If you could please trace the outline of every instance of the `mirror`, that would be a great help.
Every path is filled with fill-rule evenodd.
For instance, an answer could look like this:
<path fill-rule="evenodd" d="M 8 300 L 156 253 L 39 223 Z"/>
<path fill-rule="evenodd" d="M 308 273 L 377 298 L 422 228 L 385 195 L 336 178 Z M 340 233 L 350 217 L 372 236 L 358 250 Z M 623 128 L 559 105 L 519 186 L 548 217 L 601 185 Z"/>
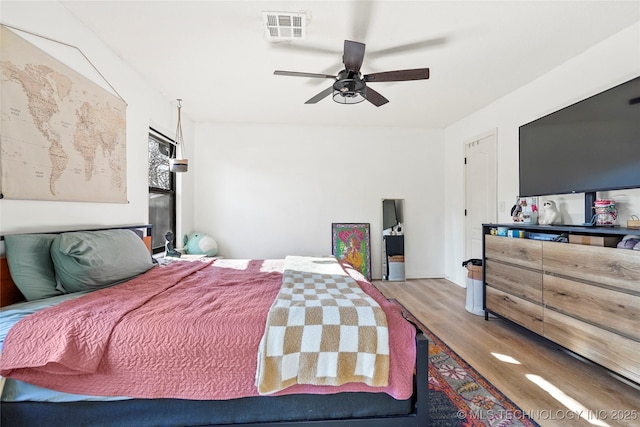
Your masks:
<path fill-rule="evenodd" d="M 382 199 L 382 226 L 383 230 L 382 235 L 383 240 L 382 245 L 382 279 L 392 281 L 404 281 L 405 277 L 404 226 L 404 199 Z"/>

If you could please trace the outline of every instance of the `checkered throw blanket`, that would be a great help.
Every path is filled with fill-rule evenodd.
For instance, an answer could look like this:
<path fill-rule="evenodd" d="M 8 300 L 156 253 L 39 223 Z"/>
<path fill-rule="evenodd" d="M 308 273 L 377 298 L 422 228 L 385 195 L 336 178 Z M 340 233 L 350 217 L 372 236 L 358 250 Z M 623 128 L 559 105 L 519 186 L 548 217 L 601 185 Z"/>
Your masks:
<path fill-rule="evenodd" d="M 259 347 L 256 383 L 260 394 L 271 394 L 295 384 L 330 385 L 339 385 L 351 382 L 362 382 L 375 388 L 388 385 L 389 367 L 389 351 L 387 322 L 385 314 L 376 301 L 363 291 L 357 283 L 334 258 L 287 257 L 285 261 L 282 287 L 268 314 L 265 330 Z"/>

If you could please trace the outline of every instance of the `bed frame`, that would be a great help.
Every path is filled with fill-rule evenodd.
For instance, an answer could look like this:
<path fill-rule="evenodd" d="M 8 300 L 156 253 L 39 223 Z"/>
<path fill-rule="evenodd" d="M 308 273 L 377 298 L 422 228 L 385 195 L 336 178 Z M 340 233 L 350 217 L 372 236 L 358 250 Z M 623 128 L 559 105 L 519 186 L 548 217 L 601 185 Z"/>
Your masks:
<path fill-rule="evenodd" d="M 98 401 L 88 402 L 51 403 L 47 402 L 1 402 L 0 424 L 13 426 L 89 424 L 94 425 L 163 425 L 164 421 L 180 425 L 188 425 L 189 416 L 183 419 L 183 415 L 201 411 L 206 413 L 219 411 L 227 405 L 229 401 L 194 401 L 175 399 L 134 399 L 125 401 L 105 402 Z M 238 423 L 234 424 L 224 423 L 211 424 L 216 426 L 233 425 L 241 425 L 247 427 L 297 427 L 301 426 L 344 427 L 423 427 L 429 425 L 428 414 L 428 340 L 415 324 L 416 328 L 416 368 L 414 378 L 414 392 L 410 402 L 410 410 L 408 414 L 373 417 L 368 416 L 317 420 L 279 421 Z M 4 306 L 25 300 L 11 279 L 5 258 L 0 261 L 0 305 Z M 295 396 L 281 396 L 277 397 L 256 397 L 274 410 L 283 411 L 299 403 Z M 142 237 L 147 247 L 151 247 L 152 225 L 109 227 L 82 231 L 89 231 L 120 228 L 144 230 Z M 349 393 L 334 395 L 325 395 L 325 406 L 348 398 Z M 308 397 L 307 405 L 315 405 L 314 400 L 321 400 L 319 396 Z M 272 398 L 280 401 L 268 402 Z"/>

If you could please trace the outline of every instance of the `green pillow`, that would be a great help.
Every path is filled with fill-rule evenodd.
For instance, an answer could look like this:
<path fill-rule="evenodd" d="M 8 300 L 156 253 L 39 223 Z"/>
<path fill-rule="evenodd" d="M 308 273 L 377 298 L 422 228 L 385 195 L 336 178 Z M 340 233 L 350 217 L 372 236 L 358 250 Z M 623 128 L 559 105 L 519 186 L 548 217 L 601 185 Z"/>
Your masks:
<path fill-rule="evenodd" d="M 150 269 L 153 265 L 150 253 L 142 240 L 132 230 L 116 229 L 115 230 L 85 231 L 63 233 L 56 237 L 51 247 L 51 256 L 54 264 L 56 277 L 66 292 L 75 292 L 97 289 L 119 283 L 143 273 Z"/>
<path fill-rule="evenodd" d="M 57 284 L 54 267 L 50 252 L 52 244 L 57 235 L 53 234 L 19 234 L 4 236 L 7 261 L 12 279 L 27 301 L 31 301 L 61 295 L 63 292 L 56 288 Z"/>

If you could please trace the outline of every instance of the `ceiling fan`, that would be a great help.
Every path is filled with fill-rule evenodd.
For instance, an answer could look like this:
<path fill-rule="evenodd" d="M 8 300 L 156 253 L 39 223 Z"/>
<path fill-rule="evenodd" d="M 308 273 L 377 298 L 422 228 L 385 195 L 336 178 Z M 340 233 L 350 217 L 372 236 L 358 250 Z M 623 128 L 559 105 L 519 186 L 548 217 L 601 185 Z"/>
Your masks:
<path fill-rule="evenodd" d="M 345 39 L 344 46 L 343 59 L 344 69 L 336 75 L 276 70 L 275 75 L 302 77 L 335 79 L 334 84 L 306 101 L 305 104 L 314 104 L 332 94 L 335 102 L 346 104 L 351 104 L 361 102 L 365 99 L 377 107 L 381 106 L 389 102 L 384 96 L 366 85 L 366 83 L 418 80 L 429 79 L 429 68 L 388 71 L 363 75 L 359 72 L 363 62 L 365 50 L 365 44 Z"/>

